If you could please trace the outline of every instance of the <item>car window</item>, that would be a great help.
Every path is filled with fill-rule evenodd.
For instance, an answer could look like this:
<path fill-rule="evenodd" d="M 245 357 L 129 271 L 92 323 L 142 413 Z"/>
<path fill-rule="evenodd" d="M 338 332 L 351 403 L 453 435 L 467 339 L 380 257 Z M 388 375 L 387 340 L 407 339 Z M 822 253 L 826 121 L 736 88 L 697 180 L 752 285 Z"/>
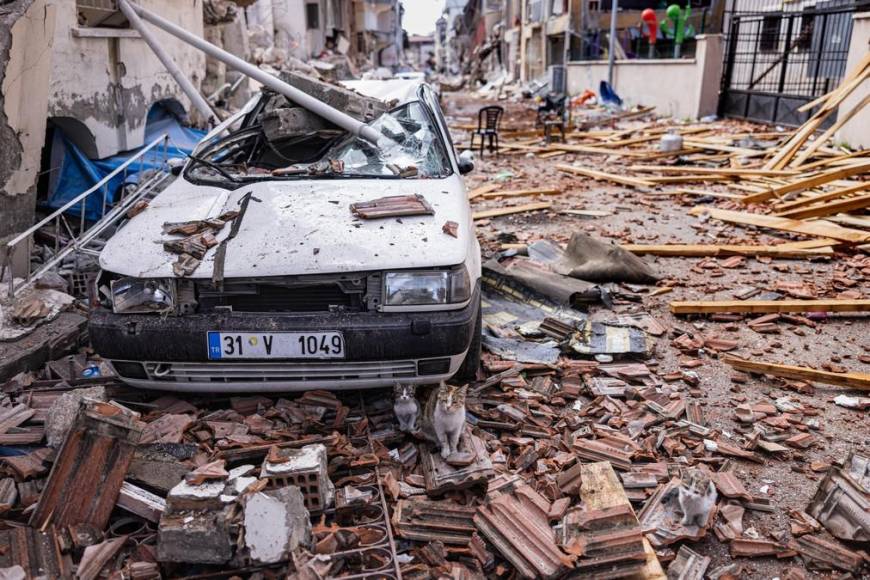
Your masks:
<path fill-rule="evenodd" d="M 431 116 L 422 103 L 415 101 L 383 115 L 370 124 L 383 135 L 377 147 L 362 139 L 353 137 L 333 148 L 325 154 L 326 159 L 341 162 L 344 175 L 389 176 L 399 174 L 412 177 L 433 178 L 448 176 L 451 172 L 446 150 Z"/>
<path fill-rule="evenodd" d="M 451 175 L 452 168 L 444 141 L 431 111 L 421 101 L 413 101 L 392 110 L 370 123 L 382 136 L 376 146 L 330 125 L 306 134 L 284 139 L 269 139 L 263 127 L 262 115 L 271 108 L 282 105 L 272 95 L 263 99 L 249 112 L 240 128 L 197 149 L 185 171 L 185 176 L 190 182 L 233 188 L 245 183 L 267 180 L 317 178 L 439 178 Z"/>

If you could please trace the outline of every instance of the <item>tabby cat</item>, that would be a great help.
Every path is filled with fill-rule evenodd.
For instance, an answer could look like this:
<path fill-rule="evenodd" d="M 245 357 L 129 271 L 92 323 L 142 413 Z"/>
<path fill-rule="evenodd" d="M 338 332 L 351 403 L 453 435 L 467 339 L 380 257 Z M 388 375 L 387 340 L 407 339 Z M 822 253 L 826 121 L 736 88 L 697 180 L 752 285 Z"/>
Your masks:
<path fill-rule="evenodd" d="M 465 402 L 467 386 L 453 386 L 442 382 L 439 387 L 433 390 L 429 395 L 425 403 L 422 416 L 422 430 L 425 437 L 439 447 L 442 458 L 446 459 L 451 455 L 459 451 L 460 441 L 464 429 L 466 415 Z"/>

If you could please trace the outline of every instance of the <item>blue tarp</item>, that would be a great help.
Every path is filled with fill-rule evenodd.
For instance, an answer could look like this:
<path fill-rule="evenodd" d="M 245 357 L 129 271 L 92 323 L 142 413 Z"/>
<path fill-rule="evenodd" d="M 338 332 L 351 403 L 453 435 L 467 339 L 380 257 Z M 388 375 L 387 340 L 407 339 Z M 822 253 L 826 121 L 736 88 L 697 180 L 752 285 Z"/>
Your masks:
<path fill-rule="evenodd" d="M 51 209 L 59 208 L 98 182 L 143 148 L 139 148 L 99 160 L 90 160 L 56 127 L 52 147 L 52 159 L 60 159 L 60 167 L 49 193 L 48 204 Z M 146 145 L 164 134 L 169 134 L 169 142 L 166 154 L 167 158 L 187 156 L 207 132 L 186 127 L 166 108 L 158 104 L 151 108 L 146 121 L 145 138 Z M 138 172 L 159 167 L 163 161 L 163 147 L 161 143 L 127 168 L 126 181 L 122 172 L 109 182 L 107 201 L 109 207 L 114 202 L 121 187 L 138 181 Z M 96 192 L 87 199 L 85 217 L 89 220 L 97 220 L 102 214 L 102 196 Z M 67 212 L 76 216 L 80 215 L 80 203 Z"/>

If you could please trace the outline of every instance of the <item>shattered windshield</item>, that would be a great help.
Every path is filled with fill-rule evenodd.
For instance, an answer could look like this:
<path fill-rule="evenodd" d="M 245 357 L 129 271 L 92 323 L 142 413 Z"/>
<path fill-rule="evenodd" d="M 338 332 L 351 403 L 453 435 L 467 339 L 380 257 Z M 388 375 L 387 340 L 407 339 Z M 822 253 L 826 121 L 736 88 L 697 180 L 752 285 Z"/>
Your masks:
<path fill-rule="evenodd" d="M 287 107 L 277 106 L 268 100 L 242 128 L 193 154 L 184 175 L 192 182 L 236 188 L 240 184 L 270 179 L 339 178 L 439 178 L 448 176 L 451 172 L 447 150 L 429 112 L 421 102 L 414 101 L 391 110 L 370 123 L 382 135 L 377 145 L 339 130 L 317 118 L 318 127 L 314 130 L 292 132 L 282 128 L 291 123 L 314 125 L 306 112 L 296 109 L 291 121 L 287 121 Z M 280 115 L 283 126 L 271 119 Z"/>

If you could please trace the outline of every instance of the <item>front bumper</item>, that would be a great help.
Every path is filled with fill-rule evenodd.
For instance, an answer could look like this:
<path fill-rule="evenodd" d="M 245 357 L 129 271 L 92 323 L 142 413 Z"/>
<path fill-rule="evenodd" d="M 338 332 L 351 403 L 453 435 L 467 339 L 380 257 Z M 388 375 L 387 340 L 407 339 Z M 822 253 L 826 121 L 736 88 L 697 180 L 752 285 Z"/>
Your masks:
<path fill-rule="evenodd" d="M 427 384 L 449 379 L 461 366 L 470 345 L 480 305 L 479 286 L 468 306 L 460 310 L 404 313 L 331 313 L 327 312 L 263 314 L 221 312 L 170 317 L 151 315 L 119 315 L 103 309 L 93 311 L 88 325 L 92 344 L 99 354 L 110 361 L 121 380 L 135 387 L 194 392 L 274 392 L 316 389 L 348 389 L 392 386 L 397 382 L 409 384 Z M 341 360 L 319 360 L 213 361 L 208 359 L 206 333 L 215 330 L 244 332 L 321 331 L 340 331 L 344 334 L 346 357 Z"/>

